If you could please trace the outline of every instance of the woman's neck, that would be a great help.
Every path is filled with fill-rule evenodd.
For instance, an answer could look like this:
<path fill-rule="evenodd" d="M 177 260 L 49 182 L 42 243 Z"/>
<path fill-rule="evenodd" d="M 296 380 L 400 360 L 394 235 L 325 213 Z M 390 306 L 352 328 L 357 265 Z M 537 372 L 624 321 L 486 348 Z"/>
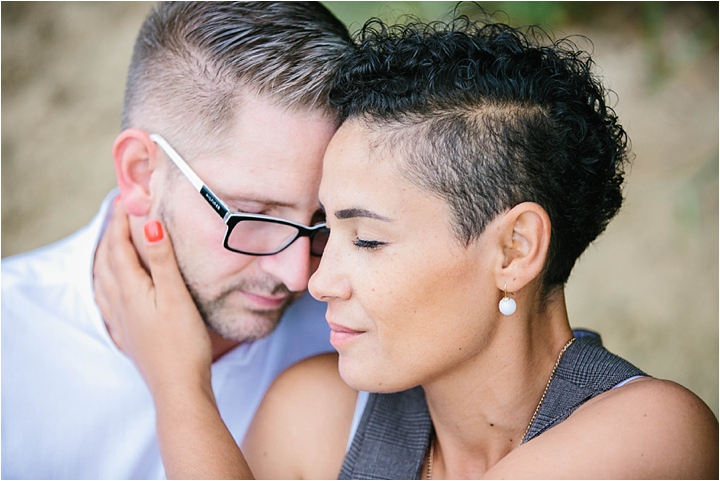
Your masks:
<path fill-rule="evenodd" d="M 545 309 L 525 318 L 515 317 L 498 319 L 499 325 L 495 335 L 482 351 L 465 363 L 429 383 L 423 384 L 429 409 L 435 429 L 433 476 L 452 479 L 477 478 L 519 445 L 538 405 L 561 350 L 572 336 L 567 317 L 563 294 L 561 290 L 550 298 Z"/>

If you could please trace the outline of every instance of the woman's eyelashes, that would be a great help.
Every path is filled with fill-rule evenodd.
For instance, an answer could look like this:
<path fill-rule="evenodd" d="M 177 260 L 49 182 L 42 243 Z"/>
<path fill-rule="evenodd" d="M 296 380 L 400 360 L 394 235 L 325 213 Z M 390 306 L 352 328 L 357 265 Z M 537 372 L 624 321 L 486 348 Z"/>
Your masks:
<path fill-rule="evenodd" d="M 358 238 L 356 238 L 353 242 L 354 245 L 360 249 L 370 250 L 374 250 L 388 243 L 385 242 L 370 240 L 366 240 Z"/>

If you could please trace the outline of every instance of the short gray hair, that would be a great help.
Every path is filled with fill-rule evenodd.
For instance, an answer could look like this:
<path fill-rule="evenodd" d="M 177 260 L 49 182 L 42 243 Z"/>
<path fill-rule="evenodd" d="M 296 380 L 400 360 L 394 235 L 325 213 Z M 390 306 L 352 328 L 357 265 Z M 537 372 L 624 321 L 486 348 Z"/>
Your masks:
<path fill-rule="evenodd" d="M 318 2 L 162 2 L 155 6 L 144 22 L 136 41 L 127 80 L 121 128 L 163 129 L 162 134 L 201 142 L 207 136 L 216 141 L 231 124 L 243 94 L 259 94 L 268 98 L 275 104 L 295 110 L 317 110 L 337 118 L 335 108 L 330 104 L 328 95 L 335 72 L 345 53 L 350 49 L 351 41 L 344 25 Z"/>

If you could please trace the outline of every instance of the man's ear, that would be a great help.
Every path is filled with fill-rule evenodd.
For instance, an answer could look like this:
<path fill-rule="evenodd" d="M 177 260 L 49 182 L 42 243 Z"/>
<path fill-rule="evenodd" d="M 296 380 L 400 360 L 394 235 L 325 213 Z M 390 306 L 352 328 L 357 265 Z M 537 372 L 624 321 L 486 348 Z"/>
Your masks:
<path fill-rule="evenodd" d="M 539 276 L 544 269 L 551 237 L 551 224 L 548 214 L 540 205 L 530 202 L 524 202 L 514 207 L 502 217 L 500 227 L 503 256 L 502 264 L 497 266 L 496 276 L 498 290 L 504 290 L 507 282 L 507 292 L 514 292 L 521 289 L 534 279 Z"/>
<path fill-rule="evenodd" d="M 118 135 L 113 146 L 113 155 L 116 174 L 124 207 L 129 215 L 141 217 L 146 216 L 150 211 L 152 204 L 152 198 L 150 190 L 150 183 L 151 175 L 156 167 L 157 147 L 144 131 L 137 129 L 126 129 Z"/>

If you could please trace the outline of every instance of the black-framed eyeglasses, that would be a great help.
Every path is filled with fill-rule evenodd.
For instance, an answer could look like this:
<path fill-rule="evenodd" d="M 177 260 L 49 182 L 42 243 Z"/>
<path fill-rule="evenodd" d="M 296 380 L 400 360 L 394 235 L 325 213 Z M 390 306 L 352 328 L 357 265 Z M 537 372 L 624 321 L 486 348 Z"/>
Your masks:
<path fill-rule="evenodd" d="M 166 140 L 158 134 L 152 134 L 148 137 L 159 146 L 188 179 L 226 224 L 226 231 L 223 244 L 225 248 L 231 251 L 247 255 L 264 256 L 277 254 L 288 247 L 296 240 L 301 237 L 310 237 L 310 253 L 314 256 L 321 256 L 323 252 L 329 236 L 329 230 L 323 222 L 310 227 L 287 220 L 259 214 L 248 214 L 231 212 L 227 205 L 213 193 Z"/>

